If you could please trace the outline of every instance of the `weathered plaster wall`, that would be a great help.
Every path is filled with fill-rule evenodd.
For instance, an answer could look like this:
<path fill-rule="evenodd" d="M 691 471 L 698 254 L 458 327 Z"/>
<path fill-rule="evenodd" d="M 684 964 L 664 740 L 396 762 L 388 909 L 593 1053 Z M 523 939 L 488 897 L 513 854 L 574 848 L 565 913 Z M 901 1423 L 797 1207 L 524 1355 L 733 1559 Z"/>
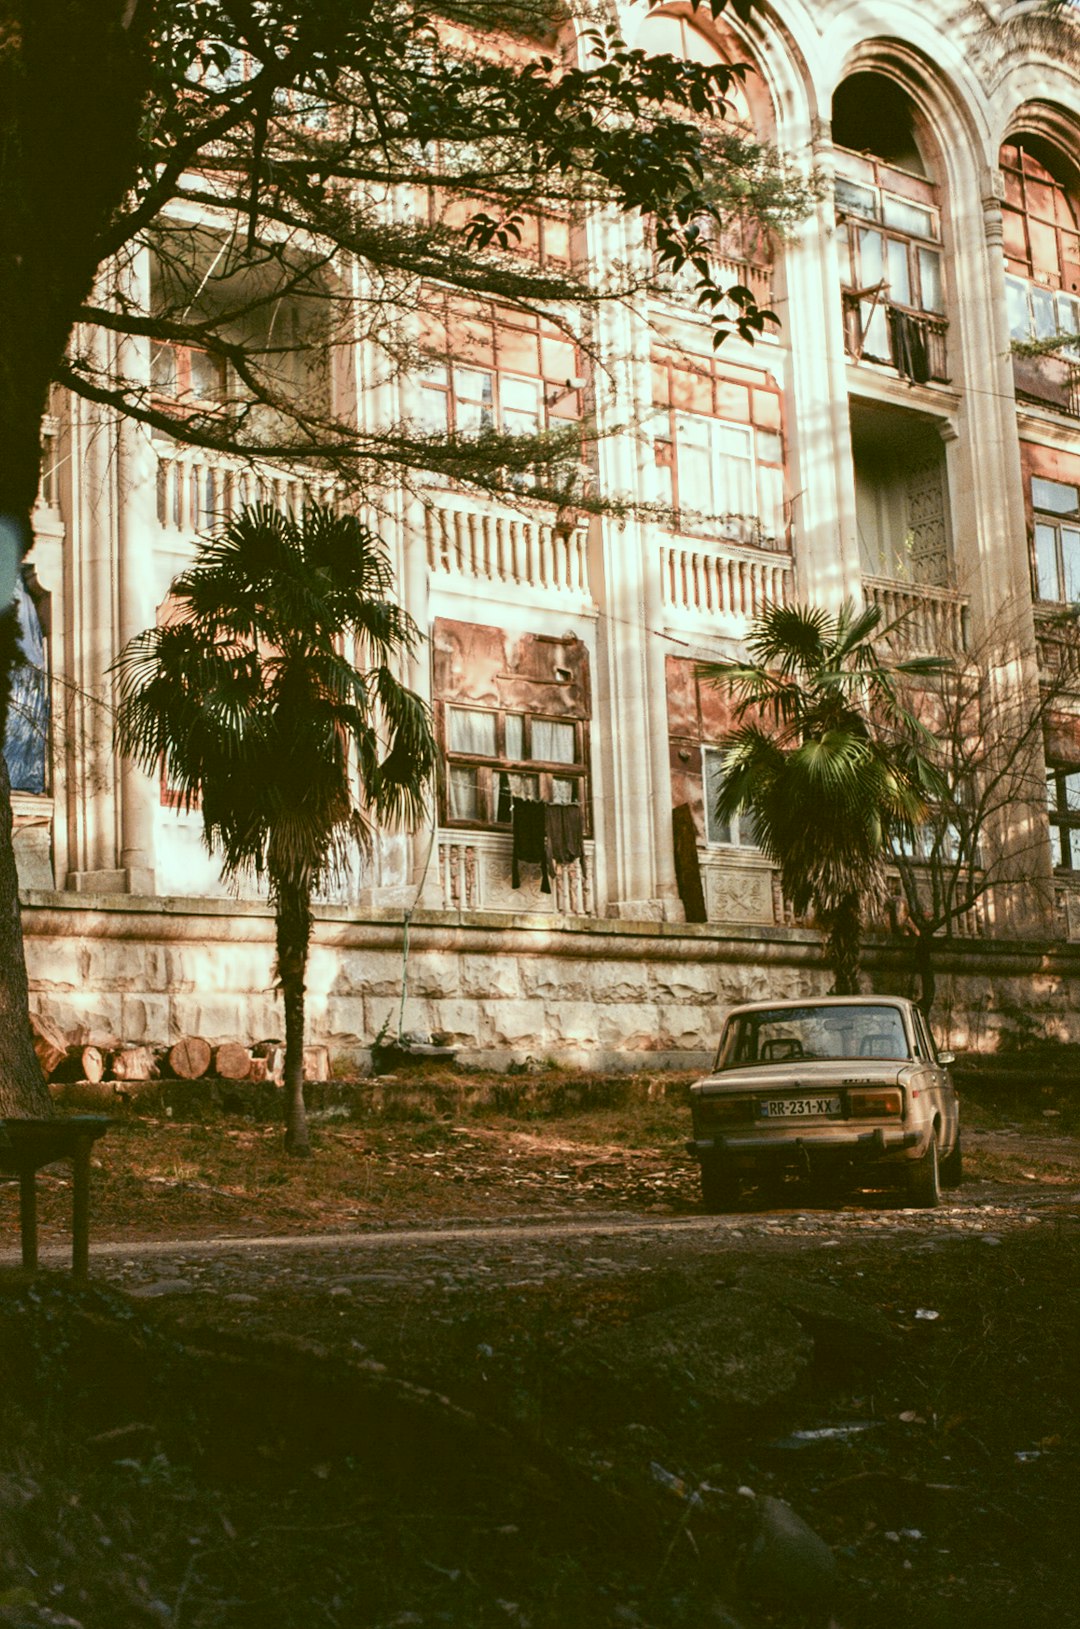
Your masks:
<path fill-rule="evenodd" d="M 697 1067 L 709 1061 L 726 1008 L 741 1000 L 825 993 L 828 983 L 815 934 L 800 930 L 592 921 L 555 930 L 538 917 L 425 912 L 412 921 L 404 1029 L 447 1036 L 463 1060 L 497 1066 L 529 1056 L 598 1068 Z M 25 896 L 24 921 L 32 1002 L 71 1033 L 83 1025 L 90 1036 L 165 1044 L 185 1034 L 249 1041 L 281 1036 L 281 1008 L 272 984 L 272 923 L 264 907 L 249 902 L 91 898 L 39 893 Z M 1080 947 L 1012 943 L 958 949 L 941 970 L 937 1016 L 939 1036 L 959 1047 L 993 1048 L 999 1032 L 1015 1033 L 1021 1010 L 1048 1036 L 1080 1041 Z M 344 909 L 327 908 L 319 914 L 309 969 L 309 1040 L 325 1042 L 340 1062 L 365 1063 L 371 1040 L 384 1024 L 396 1033 L 401 990 L 402 932 L 400 914 L 376 911 L 358 922 Z M 870 951 L 869 980 L 883 988 L 905 990 L 908 975 L 892 946 Z"/>

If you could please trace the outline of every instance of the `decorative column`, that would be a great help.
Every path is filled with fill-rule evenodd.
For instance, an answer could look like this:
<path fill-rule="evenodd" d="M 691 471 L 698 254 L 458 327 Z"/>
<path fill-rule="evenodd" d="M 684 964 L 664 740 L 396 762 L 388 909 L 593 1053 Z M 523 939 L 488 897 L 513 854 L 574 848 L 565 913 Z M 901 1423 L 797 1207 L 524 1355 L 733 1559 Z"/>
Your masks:
<path fill-rule="evenodd" d="M 957 527 L 960 586 L 969 593 L 973 641 L 993 664 L 990 678 L 991 714 L 1004 719 L 1029 720 L 1038 702 L 1040 675 L 1031 584 L 1019 441 L 1007 314 L 1000 175 L 994 169 L 984 178 L 977 207 L 983 231 L 968 235 L 966 253 L 957 252 L 958 315 L 964 365 L 963 419 L 967 428 L 968 462 L 964 495 L 967 524 Z M 1004 883 L 993 891 L 994 927 L 1000 932 L 1042 937 L 1056 934 L 1052 863 L 1046 814 L 1041 741 L 1033 741 L 1028 783 L 1040 791 L 1017 799 L 999 815 L 1000 828 L 988 835 L 1003 856 Z M 1001 742 L 1003 752 L 1015 751 L 1014 741 Z M 970 215 L 978 221 L 974 199 Z"/>
<path fill-rule="evenodd" d="M 400 662 L 399 678 L 429 704 L 431 700 L 430 612 L 424 502 L 407 481 L 381 491 L 377 502 L 368 506 L 362 518 L 386 542 L 399 601 L 415 622 L 420 638 L 416 648 Z M 370 899 L 375 906 L 402 911 L 408 916 L 417 909 L 442 907 L 439 867 L 436 787 L 430 785 L 425 818 L 417 830 L 378 830 L 374 835 Z M 359 424 L 374 431 L 419 417 L 419 385 L 404 367 L 396 371 L 387 369 L 387 353 L 355 336 L 349 354 L 352 404 Z M 356 311 L 381 297 L 362 264 L 354 260 L 348 268 Z M 387 219 L 406 226 L 412 223 L 412 202 L 406 191 L 383 201 Z M 420 334 L 415 301 L 411 313 L 401 312 L 401 323 L 414 341 Z"/>
<path fill-rule="evenodd" d="M 66 765 L 70 870 L 66 887 L 81 893 L 153 893 L 155 889 L 155 823 L 159 794 L 156 781 L 116 754 L 112 739 L 114 687 L 106 672 L 124 643 L 155 621 L 156 461 L 148 432 L 131 420 L 73 401 L 71 442 L 73 498 L 65 593 L 72 614 L 69 628 L 71 691 Z M 149 388 L 149 342 L 98 331 L 87 334 L 87 346 L 99 367 L 111 377 Z M 125 293 L 137 310 L 149 309 L 149 254 L 141 250 L 125 271 Z"/>
<path fill-rule="evenodd" d="M 104 675 L 116 649 L 115 429 L 104 409 L 72 396 L 70 403 L 71 500 L 68 521 L 64 595 L 69 614 L 62 632 L 64 686 L 63 727 L 57 733 L 63 744 L 63 770 L 58 769 L 58 794 L 65 796 L 68 834 L 66 887 L 77 892 L 116 892 L 123 882 L 117 870 L 118 790 Z M 98 329 L 80 335 L 81 346 L 96 368 L 109 366 L 108 337 Z M 62 641 L 54 629 L 54 651 L 59 652 Z"/>
<path fill-rule="evenodd" d="M 409 659 L 405 677 L 410 687 L 430 705 L 432 699 L 431 620 L 424 503 L 417 496 L 407 496 L 399 504 L 399 527 L 401 542 L 400 580 L 404 606 L 416 623 L 422 638 Z M 444 904 L 440 880 L 437 788 L 434 782 L 429 786 L 426 822 L 410 835 L 407 874 L 408 894 L 407 905 L 412 908 L 440 909 Z"/>
<path fill-rule="evenodd" d="M 994 173 L 978 198 L 965 199 L 969 221 L 958 220 L 956 230 L 953 368 L 964 388 L 960 412 L 961 450 L 966 450 L 966 462 L 957 457 L 958 489 L 956 551 L 959 585 L 969 596 L 975 642 L 1009 615 L 1018 647 L 1034 659 L 1035 643 L 1022 482 L 1006 303 L 1002 212 Z"/>
<path fill-rule="evenodd" d="M 118 648 L 155 622 L 157 609 L 152 554 L 158 528 L 156 500 L 157 465 L 148 428 L 122 417 L 116 425 L 116 526 L 118 578 Z M 156 814 L 160 799 L 157 781 L 126 758 L 118 761 L 120 804 L 119 868 L 122 875 L 121 891 L 134 894 L 155 893 Z M 150 349 L 148 341 L 119 336 L 115 350 L 117 376 L 148 392 L 150 384 Z M 128 294 L 136 310 L 150 310 L 149 252 L 141 249 L 133 258 L 128 274 Z"/>
<path fill-rule="evenodd" d="M 795 240 L 785 247 L 783 260 L 786 318 L 791 370 L 792 422 L 789 440 L 789 488 L 795 495 L 796 597 L 836 610 L 845 599 L 858 599 L 861 594 L 853 464 L 850 435 L 847 371 L 833 189 L 835 174 L 834 150 L 828 125 L 821 122 L 815 129 L 812 143 L 815 168 L 826 183 L 823 197 Z"/>
<path fill-rule="evenodd" d="M 678 919 L 683 914 L 675 883 L 671 830 L 671 802 L 658 559 L 652 527 L 634 517 L 604 516 L 594 528 L 594 587 L 601 610 L 598 634 L 597 732 L 600 743 L 600 817 L 597 822 L 604 848 L 608 916 L 642 920 Z M 641 431 L 651 409 L 647 323 L 620 303 L 601 304 L 596 323 L 597 348 L 604 364 L 597 376 L 596 409 L 601 493 L 638 502 L 653 495 L 643 487 L 650 439 Z M 599 268 L 641 256 L 643 245 L 629 242 L 629 224 L 608 217 L 590 227 L 590 264 Z"/>

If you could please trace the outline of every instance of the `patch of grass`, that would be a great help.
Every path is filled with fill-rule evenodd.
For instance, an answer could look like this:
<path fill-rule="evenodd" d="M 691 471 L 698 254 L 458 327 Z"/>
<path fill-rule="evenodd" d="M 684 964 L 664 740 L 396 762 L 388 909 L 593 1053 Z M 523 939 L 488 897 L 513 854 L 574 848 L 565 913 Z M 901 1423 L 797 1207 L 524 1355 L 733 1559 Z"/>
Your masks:
<path fill-rule="evenodd" d="M 577 1070 L 508 1079 L 504 1075 L 468 1076 L 431 1068 L 427 1084 L 382 1085 L 383 1112 L 374 1111 L 369 1089 L 363 1118 L 315 1118 L 311 1124 L 312 1157 L 297 1161 L 284 1155 L 279 1125 L 221 1113 L 206 1121 L 127 1113 L 95 1147 L 92 1210 L 92 1239 L 244 1233 L 341 1231 L 370 1224 L 421 1224 L 587 1210 L 695 1212 L 699 1207 L 697 1166 L 682 1147 L 691 1127 L 685 1093 L 688 1076 L 591 1076 Z M 1080 1117 L 1080 1098 L 1057 1083 L 1042 1083 L 1003 1104 L 993 1084 L 980 1080 L 961 1094 L 967 1168 L 973 1180 L 1021 1185 L 1034 1181 L 1053 1194 L 1080 1177 L 1080 1149 L 1068 1134 Z M 69 1237 L 71 1196 L 68 1172 L 59 1166 L 39 1179 L 39 1204 L 44 1242 L 60 1244 Z M 17 1185 L 0 1185 L 0 1220 L 14 1236 L 17 1226 Z"/>
<path fill-rule="evenodd" d="M 300 1161 L 284 1155 L 279 1127 L 224 1114 L 207 1123 L 128 1115 L 95 1147 L 92 1195 L 92 1239 L 196 1235 L 227 1229 L 232 1232 L 333 1231 L 393 1217 L 403 1223 L 535 1214 L 573 1204 L 632 1209 L 667 1197 L 684 1211 L 696 1205 L 696 1170 L 680 1147 L 688 1124 L 685 1111 L 674 1101 L 642 1099 L 638 1105 L 594 1108 L 578 1102 L 560 1114 L 547 1112 L 535 1119 L 493 1107 L 463 1104 L 459 1115 L 432 1112 L 316 1122 L 311 1127 L 311 1157 Z M 39 1179 L 39 1212 L 44 1243 L 66 1241 L 71 1223 L 68 1174 L 60 1167 Z M 0 1188 L 0 1221 L 13 1233 L 17 1226 L 17 1187 Z"/>

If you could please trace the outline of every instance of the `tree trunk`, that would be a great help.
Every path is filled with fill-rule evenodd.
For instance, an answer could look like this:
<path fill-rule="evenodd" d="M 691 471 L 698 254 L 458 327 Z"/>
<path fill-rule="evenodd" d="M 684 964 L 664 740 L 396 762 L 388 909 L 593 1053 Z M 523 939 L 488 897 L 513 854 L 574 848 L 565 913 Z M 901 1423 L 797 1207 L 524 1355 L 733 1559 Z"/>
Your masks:
<path fill-rule="evenodd" d="M 98 270 L 103 235 L 137 175 L 139 129 L 154 62 L 147 42 L 154 8 L 145 0 L 0 0 L 0 209 L 5 227 L 0 258 L 0 330 L 4 337 L 0 366 L 0 516 L 27 517 L 36 495 L 41 418 L 49 390 L 80 309 Z"/>
<path fill-rule="evenodd" d="M 936 994 L 936 976 L 934 962 L 934 938 L 932 933 L 920 930 L 914 943 L 914 954 L 915 970 L 919 978 L 920 988 L 917 1004 L 928 1022 Z"/>
<path fill-rule="evenodd" d="M 858 994 L 862 928 L 862 914 L 861 897 L 857 892 L 851 892 L 843 897 L 833 910 L 821 913 L 825 933 L 825 957 L 834 974 L 833 994 L 840 995 Z"/>
<path fill-rule="evenodd" d="M 100 238 L 128 191 L 137 171 L 137 136 L 153 61 L 146 42 L 154 10 L 147 0 L 0 0 L 0 219 L 4 220 L 0 258 L 0 387 L 0 744 L 5 736 L 12 671 L 20 651 L 11 600 L 17 572 L 33 541 L 31 515 L 39 481 L 41 424 L 51 384 L 98 268 Z M 47 1116 L 52 1108 L 32 1046 L 11 826 L 10 786 L 5 766 L 0 782 L 0 1113 L 25 1117 Z"/>
<path fill-rule="evenodd" d="M 304 1094 L 305 987 L 306 967 L 312 923 L 310 911 L 310 890 L 303 885 L 284 884 L 274 887 L 277 955 L 276 976 L 282 991 L 285 1021 L 285 1057 L 283 1073 L 286 1153 L 305 1156 L 310 1149 Z"/>
<path fill-rule="evenodd" d="M 0 1115 L 5 1117 L 42 1118 L 52 1115 L 53 1107 L 33 1044 L 16 869 L 12 838 L 10 787 L 6 763 L 0 751 Z"/>

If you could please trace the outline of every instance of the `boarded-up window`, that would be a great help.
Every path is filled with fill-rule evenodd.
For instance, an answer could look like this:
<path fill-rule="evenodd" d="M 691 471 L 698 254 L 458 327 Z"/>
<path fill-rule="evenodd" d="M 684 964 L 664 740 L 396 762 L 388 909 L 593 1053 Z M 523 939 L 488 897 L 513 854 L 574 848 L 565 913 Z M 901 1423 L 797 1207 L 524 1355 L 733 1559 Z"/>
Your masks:
<path fill-rule="evenodd" d="M 500 629 L 439 619 L 433 633 L 435 715 L 446 763 L 442 816 L 447 823 L 509 829 L 515 798 L 582 805 L 586 830 L 589 825 L 589 727 L 591 708 L 587 652 L 579 639 L 528 635 L 515 639 Z"/>

